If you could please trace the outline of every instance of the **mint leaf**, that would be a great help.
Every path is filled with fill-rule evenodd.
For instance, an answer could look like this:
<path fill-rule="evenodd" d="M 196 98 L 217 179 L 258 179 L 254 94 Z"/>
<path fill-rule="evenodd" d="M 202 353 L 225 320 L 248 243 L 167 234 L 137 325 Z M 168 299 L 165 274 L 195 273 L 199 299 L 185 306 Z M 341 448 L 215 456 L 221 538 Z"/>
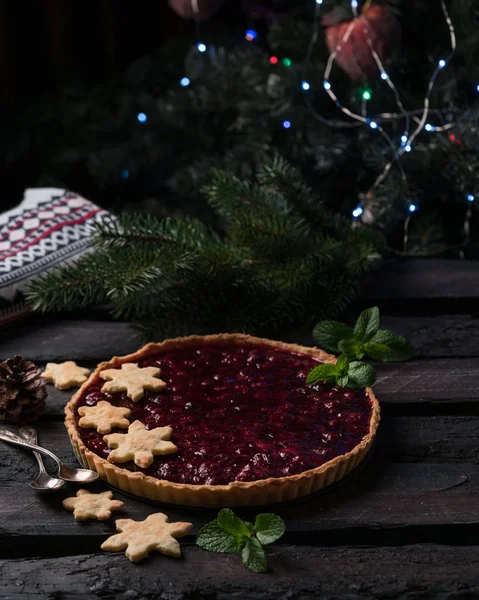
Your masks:
<path fill-rule="evenodd" d="M 218 525 L 217 521 L 213 521 L 204 526 L 199 532 L 197 538 L 197 545 L 206 550 L 222 553 L 236 553 L 241 551 L 244 547 L 247 538 L 236 536 L 227 532 Z"/>
<path fill-rule="evenodd" d="M 309 372 L 306 379 L 306 384 L 314 384 L 320 381 L 325 381 L 336 382 L 336 374 L 337 372 L 336 365 L 330 364 L 321 364 L 316 367 Z"/>
<path fill-rule="evenodd" d="M 254 528 L 257 537 L 261 544 L 270 544 L 279 539 L 284 533 L 286 528 L 283 520 L 279 516 L 269 513 L 265 513 L 263 514 L 259 514 L 256 518 Z"/>
<path fill-rule="evenodd" d="M 365 342 L 370 340 L 375 335 L 379 328 L 380 319 L 378 307 L 372 307 L 363 311 L 358 318 L 354 330 L 354 337 L 359 341 Z"/>
<path fill-rule="evenodd" d="M 348 374 L 349 368 L 349 361 L 347 357 L 343 355 L 342 355 L 337 359 L 336 368 L 336 379 L 337 379 Z"/>
<path fill-rule="evenodd" d="M 267 564 L 265 554 L 261 544 L 258 539 L 253 537 L 248 539 L 245 546 L 242 551 L 242 556 L 243 564 L 248 567 L 251 571 L 258 572 L 266 572 L 267 568 Z"/>
<path fill-rule="evenodd" d="M 339 341 L 339 347 L 340 351 L 350 359 L 361 359 L 364 355 L 364 344 L 354 338 Z"/>
<path fill-rule="evenodd" d="M 359 388 L 363 388 L 368 387 L 374 384 L 376 380 L 376 374 L 372 366 L 364 362 L 355 361 L 350 363 L 348 377 L 348 387 Z"/>
<path fill-rule="evenodd" d="M 393 352 L 389 347 L 385 345 L 372 342 L 368 342 L 363 346 L 368 356 L 375 360 L 382 361 L 387 361 L 391 360 Z"/>
<path fill-rule="evenodd" d="M 345 324 L 334 321 L 322 321 L 316 325 L 313 331 L 313 336 L 319 347 L 334 352 L 339 352 L 339 342 L 344 339 L 350 339 L 353 335 L 353 330 Z"/>
<path fill-rule="evenodd" d="M 342 387 L 348 387 L 349 378 L 348 375 L 344 375 L 346 376 L 339 377 L 337 381 L 338 385 L 339 385 Z"/>
<path fill-rule="evenodd" d="M 218 526 L 228 533 L 239 536 L 250 536 L 250 532 L 247 526 L 244 521 L 234 514 L 232 510 L 226 508 L 221 510 L 218 514 L 217 521 Z"/>
<path fill-rule="evenodd" d="M 376 358 L 370 351 L 366 350 L 369 356 L 376 360 L 391 361 L 402 361 L 410 359 L 412 354 L 412 350 L 410 344 L 406 338 L 389 330 L 378 330 L 370 341 L 370 343 L 383 345 L 388 347 L 390 353 L 384 358 Z"/>

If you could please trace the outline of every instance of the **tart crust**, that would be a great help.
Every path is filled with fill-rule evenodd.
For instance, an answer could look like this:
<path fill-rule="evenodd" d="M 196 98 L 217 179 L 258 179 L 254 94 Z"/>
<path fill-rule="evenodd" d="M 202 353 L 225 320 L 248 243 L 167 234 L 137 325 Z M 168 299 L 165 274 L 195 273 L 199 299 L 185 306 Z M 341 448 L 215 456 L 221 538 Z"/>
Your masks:
<path fill-rule="evenodd" d="M 380 421 L 380 409 L 379 404 L 371 388 L 366 388 L 372 404 L 369 432 L 352 450 L 331 460 L 320 466 L 295 475 L 246 482 L 235 481 L 225 485 L 198 485 L 177 483 L 158 479 L 139 472 L 132 472 L 111 463 L 92 452 L 85 446 L 78 432 L 75 417 L 75 408 L 85 389 L 100 380 L 99 373 L 107 368 L 119 368 L 123 363 L 140 361 L 153 353 L 160 353 L 176 349 L 212 345 L 241 345 L 249 343 L 264 345 L 314 357 L 326 363 L 335 363 L 337 358 L 315 347 L 306 347 L 240 334 L 218 334 L 214 335 L 181 337 L 166 340 L 161 343 L 149 343 L 133 354 L 113 358 L 108 362 L 100 363 L 90 377 L 73 396 L 65 408 L 65 424 L 76 455 L 82 464 L 99 473 L 100 477 L 111 485 L 131 494 L 166 503 L 202 507 L 257 506 L 294 500 L 339 481 L 363 460 L 371 447 Z"/>

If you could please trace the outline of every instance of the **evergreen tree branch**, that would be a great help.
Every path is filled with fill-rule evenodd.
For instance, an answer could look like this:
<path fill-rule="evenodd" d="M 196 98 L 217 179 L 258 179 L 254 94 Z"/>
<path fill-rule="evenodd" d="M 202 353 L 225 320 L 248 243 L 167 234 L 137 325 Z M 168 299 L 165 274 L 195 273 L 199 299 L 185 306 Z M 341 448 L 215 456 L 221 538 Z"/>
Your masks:
<path fill-rule="evenodd" d="M 292 167 L 278 156 L 262 165 L 255 182 L 243 181 L 229 173 L 217 170 L 212 175 L 212 182 L 205 190 L 211 205 L 227 220 L 224 239 L 193 219 L 156 218 L 129 214 L 99 226 L 93 252 L 71 265 L 53 271 L 35 281 L 28 292 L 34 310 L 69 310 L 106 302 L 112 303 L 114 316 L 133 319 L 150 337 L 180 332 L 231 331 L 269 332 L 282 325 L 311 318 L 331 317 L 345 307 L 357 293 L 359 275 L 369 268 L 378 255 L 380 243 L 370 231 L 347 228 L 342 220 L 330 219 L 324 208 L 316 205 L 308 187 Z M 312 207 L 310 212 L 298 210 L 299 204 Z M 317 226 L 318 220 L 327 221 L 327 226 Z"/>

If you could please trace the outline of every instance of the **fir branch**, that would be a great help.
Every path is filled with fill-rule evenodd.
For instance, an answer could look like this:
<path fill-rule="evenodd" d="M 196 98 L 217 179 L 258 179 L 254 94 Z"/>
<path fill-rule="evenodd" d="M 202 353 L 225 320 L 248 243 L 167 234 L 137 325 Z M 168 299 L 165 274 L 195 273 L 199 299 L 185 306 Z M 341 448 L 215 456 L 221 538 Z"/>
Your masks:
<path fill-rule="evenodd" d="M 96 239 L 97 244 L 104 247 L 122 246 L 130 244 L 146 244 L 164 248 L 168 245 L 190 249 L 196 248 L 207 242 L 216 240 L 217 236 L 198 220 L 189 218 L 177 219 L 169 217 L 159 219 L 149 215 L 141 215 L 126 213 L 117 218 L 106 219 L 96 225 L 98 235 Z"/>
<path fill-rule="evenodd" d="M 43 312 L 70 310 L 82 309 L 94 304 L 101 304 L 107 300 L 107 291 L 104 285 L 104 277 L 105 271 L 108 267 L 108 255 L 103 253 L 96 253 L 85 256 L 73 264 L 60 268 L 53 269 L 47 273 L 36 278 L 30 285 L 26 293 L 27 299 L 33 310 Z"/>
<path fill-rule="evenodd" d="M 36 310 L 60 310 L 81 308 L 93 303 L 111 302 L 114 316 L 133 319 L 150 337 L 182 332 L 229 331 L 269 332 L 282 325 L 314 318 L 332 317 L 346 307 L 357 292 L 359 275 L 368 269 L 378 255 L 379 241 L 369 232 L 345 227 L 343 221 L 324 217 L 322 208 L 316 209 L 308 187 L 293 168 L 280 158 L 276 157 L 263 165 L 255 183 L 241 181 L 230 173 L 214 171 L 211 185 L 206 188 L 209 201 L 227 221 L 224 239 L 197 221 L 189 219 L 157 219 L 148 216 L 128 215 L 99 226 L 95 251 L 74 264 L 52 272 L 36 280 L 29 290 L 30 301 Z M 311 204 L 312 221 L 302 215 L 294 203 L 301 194 L 303 206 Z M 318 228 L 312 224 L 319 219 L 327 220 L 327 226 Z"/>

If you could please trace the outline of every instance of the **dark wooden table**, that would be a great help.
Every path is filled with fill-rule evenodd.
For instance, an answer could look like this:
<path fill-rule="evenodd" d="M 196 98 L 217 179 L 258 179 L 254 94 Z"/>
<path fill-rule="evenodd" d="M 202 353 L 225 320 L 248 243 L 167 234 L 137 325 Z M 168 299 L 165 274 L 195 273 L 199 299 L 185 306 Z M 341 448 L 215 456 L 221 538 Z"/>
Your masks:
<path fill-rule="evenodd" d="M 479 320 L 473 313 L 479 311 L 479 271 L 477 263 L 419 261 L 415 263 L 393 263 L 371 278 L 365 288 L 362 305 L 377 303 L 383 308 L 383 325 L 408 336 L 414 345 L 414 359 L 407 363 L 378 366 L 379 379 L 375 389 L 382 406 L 382 421 L 375 450 L 367 464 L 355 475 L 333 489 L 274 510 L 286 520 L 288 530 L 281 542 L 270 547 L 268 575 L 247 572 L 237 556 L 206 553 L 193 544 L 199 527 L 214 517 L 216 510 L 161 508 L 174 520 L 188 520 L 194 523 L 193 534 L 182 541 L 183 559 L 173 560 L 154 553 L 142 563 L 132 564 L 121 554 L 102 553 L 100 543 L 114 531 L 114 521 L 77 523 L 61 506 L 61 499 L 74 492 L 74 487 L 52 496 L 40 496 L 27 486 L 38 470 L 32 456 L 6 444 L 0 445 L 0 598 L 42 598 L 189 599 L 262 598 L 270 599 L 348 598 L 479 598 Z M 0 359 L 18 353 L 40 363 L 73 359 L 88 367 L 103 359 L 133 351 L 139 345 L 133 329 L 127 324 L 85 319 L 55 321 L 38 318 L 5 331 L 0 340 Z M 68 462 L 75 462 L 63 424 L 63 407 L 71 394 L 50 388 L 47 413 L 38 423 L 42 443 Z M 159 507 L 116 493 L 125 503 L 124 516 L 141 520 Z M 304 343 L 313 342 L 308 335 L 289 333 L 279 337 Z M 96 489 L 107 489 L 102 482 Z"/>

